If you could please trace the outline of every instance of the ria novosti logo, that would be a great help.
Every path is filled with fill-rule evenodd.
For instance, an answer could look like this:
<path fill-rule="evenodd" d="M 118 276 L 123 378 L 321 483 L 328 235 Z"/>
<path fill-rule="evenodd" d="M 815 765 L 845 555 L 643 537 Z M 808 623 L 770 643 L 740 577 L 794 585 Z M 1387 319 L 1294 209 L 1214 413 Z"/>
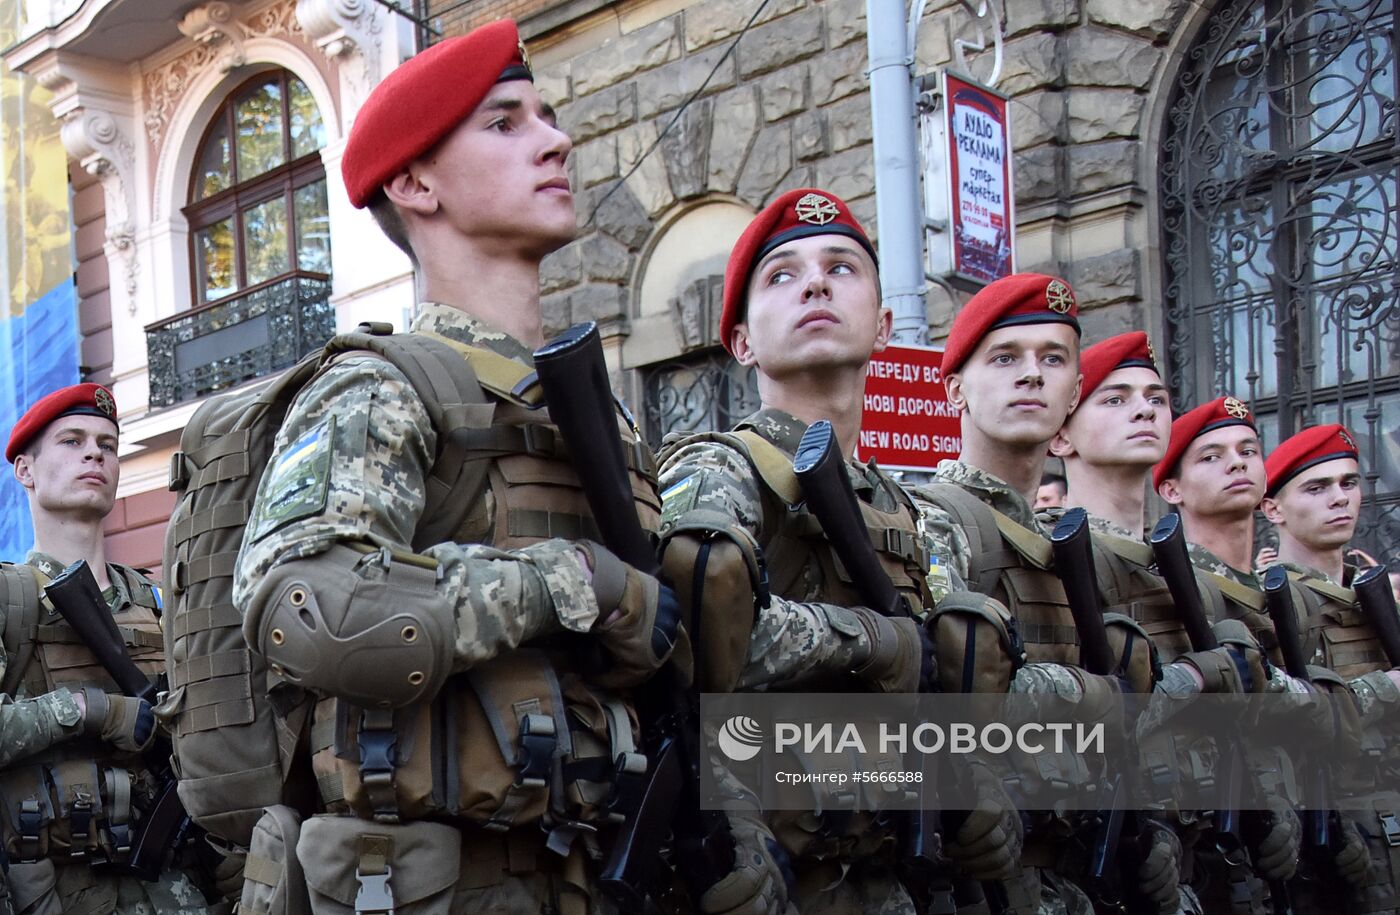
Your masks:
<path fill-rule="evenodd" d="M 728 719 L 720 728 L 717 739 L 720 749 L 734 762 L 745 762 L 754 758 L 762 748 L 764 734 L 761 727 L 755 719 L 745 716 L 737 715 Z"/>

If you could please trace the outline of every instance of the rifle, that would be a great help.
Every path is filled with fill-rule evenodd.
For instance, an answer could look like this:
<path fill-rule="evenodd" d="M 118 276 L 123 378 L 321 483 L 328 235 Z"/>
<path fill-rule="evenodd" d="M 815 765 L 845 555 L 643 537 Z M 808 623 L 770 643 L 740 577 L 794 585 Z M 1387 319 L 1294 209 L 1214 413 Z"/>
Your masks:
<path fill-rule="evenodd" d="M 1264 580 L 1264 591 L 1269 615 L 1272 620 L 1286 671 L 1293 677 L 1312 683 L 1305 658 L 1297 620 L 1297 613 L 1284 566 L 1276 565 L 1267 570 Z M 1316 764 L 1311 783 L 1307 808 L 1304 812 L 1305 831 L 1309 852 L 1324 867 L 1330 866 L 1332 861 L 1331 847 L 1333 821 L 1337 816 L 1330 802 L 1327 777 L 1323 766 Z"/>
<path fill-rule="evenodd" d="M 1384 566 L 1376 566 L 1365 570 L 1357 575 L 1352 586 L 1364 615 L 1371 625 L 1391 667 L 1400 667 L 1400 617 L 1397 613 L 1396 600 L 1388 579 L 1388 569 Z"/>
<path fill-rule="evenodd" d="M 1219 643 L 1208 621 L 1179 515 L 1169 512 L 1158 521 L 1149 538 L 1160 576 L 1164 579 L 1194 652 L 1209 651 L 1219 647 Z M 1244 760 L 1238 744 L 1227 735 L 1219 735 L 1216 742 L 1220 751 L 1220 797 L 1215 810 L 1215 844 L 1229 872 L 1233 895 L 1248 899 L 1249 890 L 1239 884 L 1245 883 L 1244 872 L 1252 868 L 1247 848 L 1243 840 L 1239 812 L 1244 776 Z M 1285 881 L 1270 882 L 1270 890 L 1276 912 L 1285 913 L 1292 911 Z"/>
<path fill-rule="evenodd" d="M 645 718 L 656 741 L 651 749 L 648 780 L 634 815 L 623 822 L 600 877 L 600 886 L 624 911 L 641 912 L 658 892 L 665 836 L 671 832 L 676 842 L 676 856 L 694 899 L 734 869 L 735 843 L 723 812 L 700 810 L 700 768 L 704 757 L 699 746 L 698 697 L 692 686 L 680 682 L 673 665 L 668 664 L 658 675 Z M 566 445 L 605 545 L 627 563 L 652 577 L 663 577 L 653 542 L 640 523 L 620 437 L 616 433 L 617 415 L 596 323 L 577 324 L 534 352 L 535 366 L 552 419 Z"/>
<path fill-rule="evenodd" d="M 792 465 L 808 507 L 821 524 L 827 540 L 849 574 L 864 604 L 886 617 L 909 617 L 914 614 L 906 599 L 896 590 L 873 548 L 830 423 L 823 419 L 808 426 L 801 439 Z M 976 898 L 976 890 L 965 882 L 956 885 L 950 867 L 936 852 L 935 836 L 960 826 L 966 815 L 958 817 L 956 824 L 946 812 L 941 819 L 933 805 L 921 798 L 919 809 L 902 818 L 900 869 L 906 887 L 923 911 L 928 911 L 937 898 L 942 910 L 952 911 L 953 897 L 965 902 Z M 983 888 L 993 911 L 999 913 L 1007 908 L 1001 885 L 987 882 Z"/>
<path fill-rule="evenodd" d="M 1063 515 L 1053 529 L 1050 537 L 1056 573 L 1064 587 L 1079 637 L 1081 667 L 1094 675 L 1111 676 L 1122 674 L 1121 663 L 1114 658 L 1103 619 L 1104 611 L 1097 586 L 1087 514 L 1083 508 L 1072 508 Z M 1130 874 L 1140 862 L 1147 837 L 1143 814 L 1125 809 L 1137 771 L 1136 760 L 1129 760 L 1124 772 L 1113 778 L 1110 807 L 1098 815 L 1098 825 L 1090 855 L 1090 888 L 1104 905 L 1154 913 L 1156 908 L 1142 900 L 1129 900 L 1127 889 L 1133 883 Z M 1127 843 L 1138 860 L 1119 862 L 1118 852 Z"/>
<path fill-rule="evenodd" d="M 68 567 L 44 588 L 45 595 L 126 696 L 142 699 L 154 705 L 157 689 L 126 653 L 123 639 L 87 561 L 79 560 Z M 143 755 L 146 764 L 157 777 L 159 785 L 155 802 L 143 817 L 139 832 L 132 840 L 127 863 L 121 868 L 146 881 L 156 881 L 169 852 L 183 843 L 191 822 L 177 794 L 178 780 L 170 764 L 171 748 L 168 739 L 158 736 L 155 742 Z"/>

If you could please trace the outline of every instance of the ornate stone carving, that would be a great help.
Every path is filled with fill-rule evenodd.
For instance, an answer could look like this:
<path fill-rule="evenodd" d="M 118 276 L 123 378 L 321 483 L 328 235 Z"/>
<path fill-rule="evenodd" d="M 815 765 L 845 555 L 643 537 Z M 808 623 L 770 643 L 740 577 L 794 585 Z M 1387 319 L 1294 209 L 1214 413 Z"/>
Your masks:
<path fill-rule="evenodd" d="M 245 64 L 246 56 L 244 49 L 244 28 L 234 17 L 229 4 L 220 0 L 213 1 L 192 9 L 183 16 L 178 25 L 180 32 L 197 43 L 213 49 L 220 69 L 225 72 Z"/>
<path fill-rule="evenodd" d="M 718 344 L 717 326 L 723 280 L 722 276 L 700 277 L 683 288 L 679 297 L 673 298 L 669 301 L 676 331 L 681 343 L 682 353 Z"/>
<path fill-rule="evenodd" d="M 372 0 L 297 0 L 296 15 L 307 32 L 327 57 L 340 62 L 344 85 L 351 95 L 350 111 L 356 109 L 380 79 L 383 32 L 382 18 L 378 5 Z"/>

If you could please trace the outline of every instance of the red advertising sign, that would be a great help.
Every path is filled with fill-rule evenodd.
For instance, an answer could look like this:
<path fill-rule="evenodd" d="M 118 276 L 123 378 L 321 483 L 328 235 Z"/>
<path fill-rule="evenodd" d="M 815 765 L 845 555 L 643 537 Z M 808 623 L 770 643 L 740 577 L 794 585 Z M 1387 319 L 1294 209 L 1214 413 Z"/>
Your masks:
<path fill-rule="evenodd" d="M 951 267 L 953 275 L 984 284 L 1014 273 L 1014 187 L 1012 181 L 1007 97 L 951 73 L 945 73 L 945 105 L 949 154 L 950 216 L 952 251 Z"/>
<path fill-rule="evenodd" d="M 956 459 L 961 449 L 959 414 L 947 402 L 941 374 L 942 349 L 892 345 L 872 358 L 867 376 L 862 423 L 857 454 L 861 462 L 873 457 L 885 469 L 932 471 L 942 459 Z"/>

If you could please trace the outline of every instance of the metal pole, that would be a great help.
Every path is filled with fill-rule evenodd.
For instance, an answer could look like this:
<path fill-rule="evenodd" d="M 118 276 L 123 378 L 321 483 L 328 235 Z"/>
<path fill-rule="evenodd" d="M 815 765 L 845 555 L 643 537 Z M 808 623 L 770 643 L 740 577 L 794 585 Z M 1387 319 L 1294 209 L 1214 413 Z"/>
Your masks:
<path fill-rule="evenodd" d="M 883 305 L 893 310 L 894 343 L 922 344 L 927 342 L 923 232 L 919 178 L 920 159 L 916 138 L 911 49 L 906 38 L 906 10 L 904 0 L 867 0 L 867 19 L 878 232 Z"/>

